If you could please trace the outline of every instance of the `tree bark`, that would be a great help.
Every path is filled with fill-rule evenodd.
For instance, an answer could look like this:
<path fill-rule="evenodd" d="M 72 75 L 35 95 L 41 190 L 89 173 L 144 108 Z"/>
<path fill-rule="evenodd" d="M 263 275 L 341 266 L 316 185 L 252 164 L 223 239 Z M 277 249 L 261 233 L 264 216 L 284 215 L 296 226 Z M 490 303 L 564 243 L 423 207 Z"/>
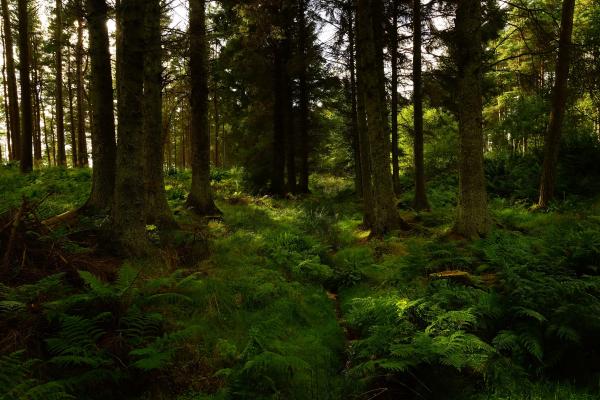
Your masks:
<path fill-rule="evenodd" d="M 309 193 L 309 140 L 310 119 L 309 106 L 309 98 L 310 94 L 308 82 L 308 38 L 306 14 L 307 10 L 307 0 L 299 0 L 299 16 L 298 20 L 299 32 L 299 44 L 301 65 L 299 75 L 299 128 L 300 154 L 300 165 L 298 191 L 299 193 Z"/>
<path fill-rule="evenodd" d="M 13 159 L 10 139 L 12 130 L 11 125 L 10 111 L 8 101 L 8 93 L 6 73 L 6 58 L 4 53 L 3 56 L 2 72 L 3 88 L 3 103 L 7 130 L 6 134 L 7 138 L 7 160 L 9 161 Z M 3 49 L 6 49 L 3 26 L 0 32 L 2 41 Z M 2 161 L 1 158 L 0 156 L 0 161 Z"/>
<path fill-rule="evenodd" d="M 145 193 L 143 180 L 139 177 L 144 167 L 143 96 L 144 60 L 144 22 L 145 0 L 121 0 L 122 51 L 119 82 L 120 88 L 120 101 L 118 105 L 118 132 L 117 157 L 114 199 L 112 210 L 113 229 L 116 237 L 123 249 L 130 254 L 137 255 L 146 253 L 148 245 L 144 212 Z"/>
<path fill-rule="evenodd" d="M 423 111 L 423 94 L 422 71 L 422 35 L 421 4 L 421 0 L 413 0 L 413 94 L 414 116 L 414 150 L 415 188 L 414 208 L 418 211 L 431 209 L 427 198 L 425 183 L 424 150 Z"/>
<path fill-rule="evenodd" d="M 374 206 L 374 219 L 371 225 L 371 235 L 376 236 L 382 235 L 393 229 L 400 227 L 402 221 L 396 209 L 393 188 L 392 176 L 390 170 L 390 150 L 389 127 L 387 123 L 384 67 L 383 56 L 383 4 L 381 0 L 358 0 L 358 16 L 359 32 L 358 39 L 360 43 L 359 49 L 362 66 L 363 91 L 364 101 L 367 118 L 367 128 L 369 140 Z"/>
<path fill-rule="evenodd" d="M 297 192 L 296 160 L 296 141 L 294 125 L 293 96 L 292 79 L 287 65 L 291 55 L 291 50 L 290 45 L 291 39 L 291 32 L 287 31 L 284 46 L 284 60 L 286 61 L 284 65 L 284 81 L 283 92 L 285 128 L 287 149 L 286 161 L 287 181 L 287 188 L 288 192 L 293 194 Z"/>
<path fill-rule="evenodd" d="M 10 132 L 12 148 L 12 156 L 14 160 L 19 160 L 21 156 L 21 131 L 16 74 L 15 70 L 14 51 L 10 12 L 8 6 L 8 0 L 1 0 L 2 13 L 3 19 L 4 41 L 4 53 L 6 61 L 9 112 L 11 124 L 11 130 Z"/>
<path fill-rule="evenodd" d="M 213 200 L 210 178 L 210 143 L 208 113 L 208 44 L 206 30 L 205 0 L 190 0 L 190 64 L 191 86 L 191 97 L 190 102 L 191 110 L 192 170 L 192 186 L 186 203 L 197 215 L 210 216 L 221 214 Z"/>
<path fill-rule="evenodd" d="M 83 34 L 83 8 L 81 0 L 77 0 L 77 33 L 76 58 L 76 70 L 77 104 L 77 125 L 78 159 L 78 167 L 84 167 L 88 166 L 87 142 L 85 130 L 84 92 L 84 85 L 83 62 L 84 53 Z"/>
<path fill-rule="evenodd" d="M 358 25 L 358 20 L 356 17 L 355 29 L 357 41 L 356 43 L 357 81 L 357 122 L 360 162 L 361 166 L 361 176 L 363 205 L 364 219 L 363 223 L 366 228 L 372 227 L 375 221 L 375 211 L 374 196 L 372 180 L 372 174 L 371 155 L 369 137 L 367 125 L 367 119 L 365 101 L 365 84 L 364 79 L 365 69 L 362 55 L 363 51 L 362 47 L 361 32 L 362 27 Z"/>
<path fill-rule="evenodd" d="M 392 23 L 390 29 L 390 45 L 391 67 L 391 145 L 392 167 L 392 178 L 394 193 L 398 196 L 401 191 L 400 187 L 399 168 L 398 116 L 398 47 L 399 43 L 398 36 L 398 5 L 396 1 L 391 1 L 392 13 Z"/>
<path fill-rule="evenodd" d="M 564 118 L 567 99 L 568 82 L 571 57 L 571 43 L 572 37 L 575 0 L 563 0 L 562 11 L 558 58 L 556 66 L 555 79 L 552 97 L 552 104 L 549 123 L 544 140 L 544 160 L 540 186 L 540 192 L 538 206 L 542 208 L 546 208 L 554 197 L 556 178 L 556 173 Z"/>
<path fill-rule="evenodd" d="M 31 84 L 30 75 L 29 26 L 29 13 L 27 0 L 18 0 L 18 7 L 19 33 L 19 64 L 21 91 L 22 132 L 21 143 L 20 168 L 21 172 L 26 173 L 31 172 L 33 168 L 32 142 L 33 138 L 33 114 Z"/>
<path fill-rule="evenodd" d="M 87 21 L 89 36 L 91 69 L 89 94 L 91 106 L 91 131 L 93 164 L 92 187 L 90 195 L 84 208 L 89 211 L 106 211 L 112 206 L 115 183 L 116 167 L 116 148 L 112 77 L 108 29 L 106 25 L 108 8 L 105 0 L 87 0 Z"/>
<path fill-rule="evenodd" d="M 458 4 L 456 14 L 456 25 L 455 29 L 456 41 L 454 49 L 458 68 L 458 82 L 457 101 L 459 121 L 460 151 L 459 170 L 459 200 L 456 223 L 454 229 L 456 233 L 468 238 L 475 238 L 486 234 L 490 227 L 490 219 L 487 206 L 487 197 L 484 170 L 482 120 L 482 93 L 481 89 L 482 65 L 481 0 L 460 0 Z"/>
<path fill-rule="evenodd" d="M 67 57 L 68 61 L 67 70 L 67 83 L 69 106 L 70 137 L 71 139 L 71 151 L 72 167 L 75 168 L 77 167 L 79 162 L 77 141 L 76 127 L 75 122 L 74 99 L 72 80 L 73 70 L 72 72 L 71 48 L 69 44 Z"/>
<path fill-rule="evenodd" d="M 42 159 L 41 128 L 41 112 L 42 114 L 41 105 L 41 71 L 39 68 L 39 56 L 38 39 L 36 35 L 32 34 L 32 39 L 30 42 L 30 53 L 32 56 L 33 100 L 34 114 L 33 144 L 34 164 L 36 168 L 40 166 Z"/>
<path fill-rule="evenodd" d="M 55 67 L 56 79 L 55 83 L 56 109 L 56 124 L 57 146 L 57 165 L 62 166 L 66 166 L 65 140 L 64 119 L 64 113 L 63 108 L 64 104 L 63 95 L 63 69 L 62 46 L 63 31 L 62 4 L 62 0 L 56 0 L 55 13 L 56 11 L 56 27 L 54 32 L 56 49 L 55 58 Z"/>
<path fill-rule="evenodd" d="M 145 213 L 147 224 L 154 224 L 162 228 L 170 228 L 176 226 L 174 218 L 166 198 L 163 169 L 164 163 L 163 141 L 162 94 L 162 54 L 161 31 L 161 9 L 160 0 L 146 0 L 146 20 L 145 24 L 146 46 L 144 72 L 144 125 L 145 147 L 145 158 L 144 179 L 146 195 Z"/>
<path fill-rule="evenodd" d="M 359 197 L 363 196 L 362 169 L 359 139 L 358 118 L 357 95 L 356 62 L 355 29 L 354 15 L 351 2 L 347 11 L 348 37 L 348 59 L 349 63 L 348 67 L 350 72 L 350 88 L 349 92 L 350 96 L 351 111 L 350 122 L 350 133 L 354 159 L 355 173 L 355 189 Z"/>

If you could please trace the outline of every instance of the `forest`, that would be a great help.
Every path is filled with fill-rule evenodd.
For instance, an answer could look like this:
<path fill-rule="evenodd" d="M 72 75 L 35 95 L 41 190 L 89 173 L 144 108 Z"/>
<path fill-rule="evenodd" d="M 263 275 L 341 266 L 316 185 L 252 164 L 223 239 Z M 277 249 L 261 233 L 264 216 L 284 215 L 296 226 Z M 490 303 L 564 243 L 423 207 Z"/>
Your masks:
<path fill-rule="evenodd" d="M 0 400 L 227 400 L 231 399 L 332 400 L 600 400 L 600 2 L 589 0 L 0 0 L 1 71 L 0 108 Z"/>

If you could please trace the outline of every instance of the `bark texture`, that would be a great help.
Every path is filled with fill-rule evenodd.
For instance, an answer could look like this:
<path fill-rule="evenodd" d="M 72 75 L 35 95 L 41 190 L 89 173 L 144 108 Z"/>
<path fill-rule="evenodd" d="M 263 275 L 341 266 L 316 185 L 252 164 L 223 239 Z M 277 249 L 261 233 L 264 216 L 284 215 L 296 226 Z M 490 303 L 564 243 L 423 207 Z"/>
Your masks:
<path fill-rule="evenodd" d="M 33 138 L 33 113 L 30 71 L 29 14 L 27 0 L 18 0 L 18 7 L 19 33 L 19 65 L 21 92 L 21 118 L 22 120 L 21 139 L 20 168 L 21 172 L 26 173 L 31 172 L 33 168 L 32 142 Z"/>
<path fill-rule="evenodd" d="M 362 66 L 363 94 L 367 119 L 373 192 L 374 218 L 371 225 L 371 233 L 375 236 L 383 235 L 393 229 L 400 227 L 402 222 L 396 209 L 392 178 L 390 167 L 390 149 L 389 128 L 387 121 L 383 51 L 383 4 L 381 0 L 358 0 L 359 50 Z"/>
<path fill-rule="evenodd" d="M 389 33 L 390 41 L 391 71 L 391 138 L 392 176 L 393 186 L 395 194 L 400 194 L 399 161 L 398 123 L 398 47 L 399 43 L 398 36 L 398 4 L 394 1 L 391 2 L 392 12 L 392 22 Z"/>
<path fill-rule="evenodd" d="M 221 214 L 213 200 L 210 178 L 210 142 L 208 112 L 208 45 L 206 31 L 205 0 L 190 0 L 190 41 L 191 107 L 191 115 L 192 167 L 192 185 L 186 204 L 199 215 L 210 216 Z"/>
<path fill-rule="evenodd" d="M 19 110 L 18 96 L 15 65 L 13 47 L 13 37 L 11 25 L 10 14 L 8 6 L 8 0 L 1 0 L 1 4 L 3 20 L 4 40 L 5 49 L 4 54 L 6 61 L 6 71 L 7 81 L 8 101 L 11 131 L 10 131 L 12 150 L 12 158 L 16 160 L 20 159 L 21 145 L 20 135 L 21 130 Z"/>
<path fill-rule="evenodd" d="M 414 208 L 419 211 L 431 209 L 427 198 L 425 183 L 424 148 L 423 115 L 423 93 L 422 70 L 422 41 L 421 0 L 413 0 L 413 80 L 414 128 L 414 158 L 415 180 L 415 191 Z"/>
<path fill-rule="evenodd" d="M 171 210 L 166 199 L 163 170 L 163 142 L 162 99 L 162 55 L 161 32 L 161 9 L 160 0 L 146 0 L 146 46 L 144 72 L 144 115 L 145 157 L 144 180 L 146 195 L 146 224 L 154 224 L 162 228 L 168 228 L 176 226 Z"/>
<path fill-rule="evenodd" d="M 63 107 L 64 103 L 63 96 L 63 69 L 62 46 L 63 29 L 62 6 L 62 0 L 56 0 L 56 4 L 55 8 L 56 18 L 55 39 L 56 47 L 55 60 L 56 86 L 55 90 L 56 102 L 56 126 L 57 164 L 60 166 L 66 166 L 65 140 L 64 119 L 64 112 Z"/>
<path fill-rule="evenodd" d="M 481 5 L 480 0 L 462 0 L 458 2 L 455 28 L 456 42 L 455 55 L 458 68 L 458 83 L 457 99 L 459 122 L 460 150 L 459 165 L 459 200 L 455 232 L 467 238 L 475 238 L 486 234 L 490 227 L 490 221 L 487 205 L 487 197 L 484 170 L 482 120 L 482 98 L 481 87 L 482 65 Z"/>
<path fill-rule="evenodd" d="M 298 192 L 305 193 L 309 193 L 309 130 L 310 126 L 309 103 L 309 99 L 310 93 L 308 81 L 308 60 L 308 36 L 306 16 L 307 8 L 307 0 L 299 0 L 299 11 L 298 22 L 300 58 L 301 64 L 299 74 L 299 137 L 300 147 L 299 151 L 300 161 Z"/>
<path fill-rule="evenodd" d="M 143 211 L 145 198 L 144 183 L 140 176 L 143 172 L 144 164 L 144 155 L 143 108 L 142 104 L 143 90 L 144 60 L 144 22 L 145 0 L 121 0 L 122 47 L 121 68 L 119 84 L 121 97 L 118 106 L 118 116 L 119 122 L 118 129 L 117 162 L 114 198 L 112 210 L 113 229 L 117 239 L 124 250 L 133 255 L 144 254 L 147 249 L 146 225 Z"/>
<path fill-rule="evenodd" d="M 554 198 L 557 166 L 564 118 L 567 98 L 569 71 L 571 59 L 571 45 L 572 37 L 575 0 L 564 0 L 562 6 L 561 27 L 559 43 L 559 53 L 556 68 L 555 79 L 552 97 L 552 104 L 549 124 L 545 135 L 544 144 L 544 160 L 540 186 L 539 202 L 538 203 L 539 207 L 544 208 L 548 206 L 550 201 Z"/>
<path fill-rule="evenodd" d="M 78 166 L 83 167 L 88 166 L 87 142 L 86 138 L 85 129 L 84 93 L 83 57 L 84 57 L 83 30 L 83 7 L 80 0 L 77 1 L 77 41 L 75 58 L 76 56 L 76 67 L 77 109 L 77 132 L 78 154 Z"/>
<path fill-rule="evenodd" d="M 108 31 L 106 27 L 108 8 L 105 0 L 87 0 L 87 16 L 90 46 L 91 76 L 89 95 L 92 109 L 91 125 L 93 166 L 92 189 L 86 207 L 92 210 L 108 210 L 112 204 L 114 191 L 116 168 L 116 147 L 112 79 Z"/>

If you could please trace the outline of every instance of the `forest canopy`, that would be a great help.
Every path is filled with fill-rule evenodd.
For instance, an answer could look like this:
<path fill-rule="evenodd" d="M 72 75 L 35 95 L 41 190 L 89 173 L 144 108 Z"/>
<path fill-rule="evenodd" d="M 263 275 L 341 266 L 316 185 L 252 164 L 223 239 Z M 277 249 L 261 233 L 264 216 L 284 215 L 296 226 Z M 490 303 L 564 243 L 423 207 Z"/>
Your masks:
<path fill-rule="evenodd" d="M 591 0 L 0 0 L 1 71 L 0 110 L 0 399 L 314 399 L 585 400 L 600 398 L 600 43 L 600 3 Z"/>

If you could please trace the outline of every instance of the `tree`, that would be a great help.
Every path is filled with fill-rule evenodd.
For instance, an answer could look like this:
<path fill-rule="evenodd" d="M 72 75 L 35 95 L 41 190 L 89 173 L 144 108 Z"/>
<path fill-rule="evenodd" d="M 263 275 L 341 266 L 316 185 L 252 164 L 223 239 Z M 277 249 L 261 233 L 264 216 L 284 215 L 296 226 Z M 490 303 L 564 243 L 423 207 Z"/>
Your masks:
<path fill-rule="evenodd" d="M 430 208 L 428 203 L 425 185 L 424 150 L 423 119 L 423 94 L 422 71 L 422 39 L 421 0 L 413 0 L 413 93 L 414 115 L 414 158 L 415 180 L 415 193 L 414 206 L 416 210 L 427 210 Z"/>
<path fill-rule="evenodd" d="M 398 129 L 398 67 L 398 48 L 399 44 L 398 33 L 398 3 L 392 0 L 391 5 L 392 21 L 389 34 L 390 39 L 389 43 L 389 47 L 391 59 L 391 135 L 392 177 L 394 192 L 398 195 L 401 191 L 400 187 L 399 168 L 399 152 Z"/>
<path fill-rule="evenodd" d="M 191 107 L 192 165 L 192 183 L 190 193 L 187 200 L 187 205 L 200 215 L 209 216 L 221 213 L 214 203 L 210 182 L 210 142 L 208 118 L 208 46 L 206 32 L 205 0 L 190 0 L 190 22 L 189 26 L 190 36 L 190 60 L 191 94 L 190 103 Z"/>
<path fill-rule="evenodd" d="M 146 224 L 155 224 L 161 227 L 172 227 L 176 225 L 170 208 L 167 201 L 164 187 L 163 164 L 164 160 L 163 143 L 162 98 L 162 54 L 161 31 L 161 9 L 160 0 L 146 0 L 145 38 L 146 44 L 144 72 L 144 101 L 143 105 L 144 117 L 144 135 L 145 139 L 144 148 L 144 182 L 146 195 L 145 208 Z"/>
<path fill-rule="evenodd" d="M 558 58 L 556 66 L 555 79 L 552 95 L 552 104 L 549 123 L 544 140 L 544 160 L 540 186 L 538 207 L 546 208 L 554 196 L 559 150 L 566 105 L 570 62 L 571 60 L 571 37 L 572 37 L 575 0 L 564 0 L 562 7 L 561 26 L 559 44 Z"/>
<path fill-rule="evenodd" d="M 144 150 L 143 111 L 144 57 L 144 22 L 145 0 L 122 0 L 119 11 L 121 19 L 122 37 L 121 63 L 118 83 L 120 96 L 118 104 L 118 133 L 117 156 L 114 200 L 112 210 L 112 219 L 113 229 L 118 241 L 125 251 L 133 255 L 144 254 L 147 250 L 147 242 L 145 218 L 144 213 L 145 191 L 143 179 L 139 179 L 144 167 Z"/>
<path fill-rule="evenodd" d="M 32 142 L 33 138 L 33 114 L 31 85 L 30 72 L 29 13 L 27 0 L 18 0 L 18 7 L 19 35 L 19 66 L 21 90 L 21 109 L 22 129 L 20 161 L 20 168 L 21 172 L 26 173 L 31 172 L 33 168 Z"/>
<path fill-rule="evenodd" d="M 455 45 L 454 49 L 457 68 L 457 103 L 459 122 L 460 150 L 459 165 L 459 194 L 457 218 L 454 229 L 459 234 L 468 238 L 478 237 L 487 233 L 490 227 L 490 219 L 488 214 L 486 186 L 484 171 L 482 122 L 482 94 L 481 89 L 482 59 L 481 5 L 480 0 L 462 0 L 457 3 L 455 30 Z"/>
<path fill-rule="evenodd" d="M 371 224 L 372 235 L 381 235 L 400 226 L 402 222 L 396 210 L 390 166 L 390 148 L 389 129 L 387 122 L 383 52 L 383 4 L 381 0 L 358 0 L 357 14 L 359 50 L 363 83 L 358 87 L 363 89 L 359 96 L 363 96 L 367 119 L 367 127 L 373 191 L 373 215 L 374 219 Z"/>
<path fill-rule="evenodd" d="M 87 141 L 85 133 L 84 89 L 84 83 L 83 60 L 84 56 L 83 29 L 83 9 L 82 0 L 77 0 L 75 12 L 76 12 L 77 26 L 77 41 L 75 53 L 76 63 L 76 81 L 77 101 L 76 105 L 77 109 L 77 132 L 78 154 L 78 166 L 83 167 L 88 165 Z"/>
<path fill-rule="evenodd" d="M 4 41 L 4 54 L 6 61 L 6 69 L 8 100 L 10 123 L 10 134 L 12 145 L 12 157 L 16 160 L 20 159 L 21 153 L 21 131 L 19 110 L 17 86 L 16 72 L 13 49 L 13 38 L 11 24 L 10 11 L 8 5 L 8 0 L 1 0 L 2 13 L 3 19 Z"/>
<path fill-rule="evenodd" d="M 105 0 L 87 0 L 87 22 L 89 34 L 91 71 L 89 95 L 92 109 L 92 124 L 91 128 L 92 144 L 92 154 L 94 163 L 91 194 L 84 208 L 91 211 L 108 210 L 112 204 L 114 191 L 116 168 L 116 147 L 112 79 L 108 30 L 106 25 L 108 8 Z"/>
<path fill-rule="evenodd" d="M 55 52 L 55 67 L 56 79 L 55 83 L 56 119 L 57 154 L 57 164 L 61 166 L 66 166 L 65 140 L 64 119 L 64 113 L 63 108 L 64 104 L 63 95 L 63 59 L 62 55 L 63 31 L 62 0 L 56 0 L 55 12 L 56 16 L 56 23 L 54 36 L 56 49 Z"/>
<path fill-rule="evenodd" d="M 309 193 L 309 130 L 310 126 L 309 105 L 309 100 L 310 94 L 308 80 L 308 47 L 309 43 L 308 36 L 308 30 L 306 14 L 307 10 L 307 0 L 299 0 L 298 15 L 298 42 L 300 62 L 299 83 L 299 129 L 300 151 L 300 169 L 298 191 L 301 193 Z"/>

